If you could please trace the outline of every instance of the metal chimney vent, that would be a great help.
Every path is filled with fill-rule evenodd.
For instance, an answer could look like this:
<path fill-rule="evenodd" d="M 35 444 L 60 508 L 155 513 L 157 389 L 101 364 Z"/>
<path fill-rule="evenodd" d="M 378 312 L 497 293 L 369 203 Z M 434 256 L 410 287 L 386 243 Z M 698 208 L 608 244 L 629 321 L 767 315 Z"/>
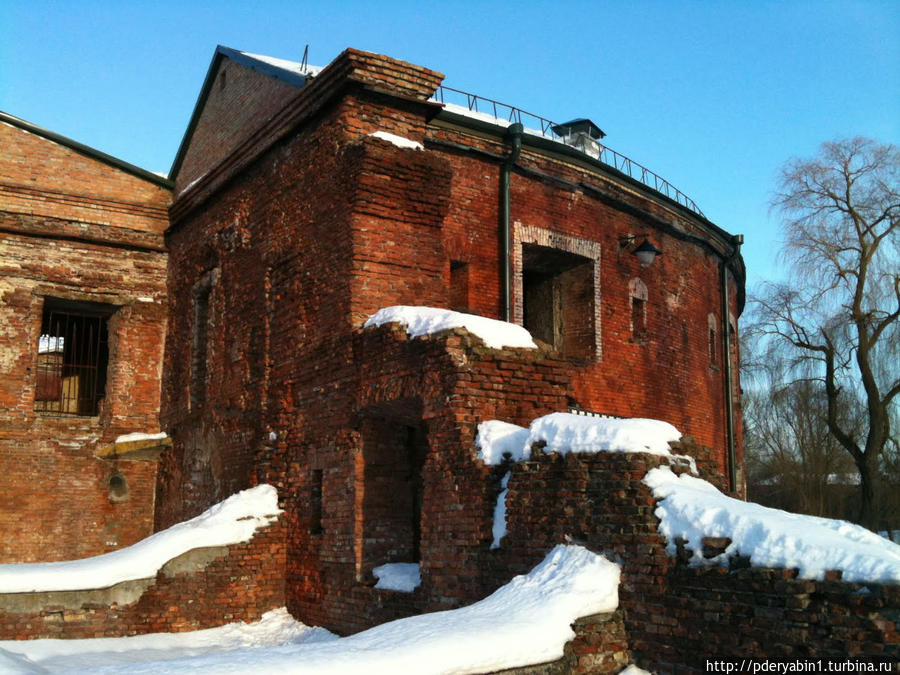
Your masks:
<path fill-rule="evenodd" d="M 603 147 L 598 141 L 607 135 L 595 124 L 591 120 L 584 118 L 579 118 L 552 127 L 553 132 L 561 137 L 562 141 L 566 144 L 576 148 L 594 158 L 600 159 Z"/>

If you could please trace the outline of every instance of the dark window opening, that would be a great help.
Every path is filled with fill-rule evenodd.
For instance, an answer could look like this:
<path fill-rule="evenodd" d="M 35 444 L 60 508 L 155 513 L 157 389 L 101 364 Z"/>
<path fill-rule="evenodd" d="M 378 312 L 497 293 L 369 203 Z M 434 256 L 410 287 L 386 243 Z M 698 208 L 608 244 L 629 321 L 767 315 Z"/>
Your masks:
<path fill-rule="evenodd" d="M 632 332 L 634 340 L 643 340 L 646 336 L 645 302 L 642 298 L 632 297 Z"/>
<path fill-rule="evenodd" d="M 522 247 L 523 261 L 523 313 L 524 325 L 536 339 L 543 341 L 566 356 L 576 358 L 591 358 L 594 351 L 594 314 L 593 263 L 590 259 L 564 251 L 525 243 Z"/>
<path fill-rule="evenodd" d="M 107 483 L 109 499 L 110 503 L 118 503 L 126 500 L 129 494 L 129 487 L 126 479 L 123 474 L 118 473 L 110 476 Z"/>
<path fill-rule="evenodd" d="M 310 472 L 310 521 L 309 530 L 310 534 L 319 534 L 323 533 L 322 516 L 323 492 L 323 470 L 319 469 L 315 469 Z"/>
<path fill-rule="evenodd" d="M 201 405 L 207 401 L 207 391 L 210 321 L 210 302 L 213 286 L 213 272 L 205 275 L 194 288 L 193 295 L 194 306 L 191 372 L 190 401 L 192 409 Z"/>
<path fill-rule="evenodd" d="M 47 299 L 44 306 L 38 349 L 35 406 L 36 412 L 64 415 L 94 416 L 99 413 L 99 405 L 106 392 L 109 351 L 107 319 L 116 308 L 96 303 L 70 302 Z"/>
<path fill-rule="evenodd" d="M 469 313 L 469 267 L 468 263 L 457 261 L 451 261 L 450 266 L 450 295 L 449 300 L 450 310 Z"/>
<path fill-rule="evenodd" d="M 359 572 L 361 580 L 367 579 L 373 568 L 386 563 L 405 562 L 420 562 L 422 553 L 422 524 L 424 493 L 423 469 L 427 452 L 427 436 L 424 424 L 412 417 L 381 416 L 388 411 L 382 411 L 377 414 L 367 415 L 361 423 L 364 468 L 362 478 L 364 486 L 362 508 L 360 515 L 361 555 Z"/>
<path fill-rule="evenodd" d="M 648 291 L 647 287 L 641 279 L 637 278 L 633 278 L 629 283 L 629 294 L 631 305 L 631 324 L 632 340 L 636 342 L 645 342 L 647 337 L 647 311 Z"/>

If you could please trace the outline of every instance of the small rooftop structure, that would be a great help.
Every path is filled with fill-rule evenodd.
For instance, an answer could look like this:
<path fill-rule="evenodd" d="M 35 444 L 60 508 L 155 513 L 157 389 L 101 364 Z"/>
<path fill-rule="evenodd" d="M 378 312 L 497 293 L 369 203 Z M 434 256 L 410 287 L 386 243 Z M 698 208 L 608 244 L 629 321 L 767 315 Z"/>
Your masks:
<path fill-rule="evenodd" d="M 562 141 L 566 144 L 576 148 L 596 159 L 600 159 L 603 148 L 598 141 L 607 135 L 595 124 L 588 118 L 578 118 L 552 127 L 553 132 L 561 137 Z"/>

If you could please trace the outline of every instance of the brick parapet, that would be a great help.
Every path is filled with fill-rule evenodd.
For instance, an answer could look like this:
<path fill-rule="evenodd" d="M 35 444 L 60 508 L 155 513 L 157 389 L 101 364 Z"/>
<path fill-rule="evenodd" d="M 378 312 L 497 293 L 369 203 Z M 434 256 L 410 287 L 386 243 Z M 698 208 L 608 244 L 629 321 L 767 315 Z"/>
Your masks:
<path fill-rule="evenodd" d="M 179 632 L 209 628 L 237 621 L 249 622 L 257 620 L 267 611 L 284 606 L 284 527 L 279 521 L 257 531 L 251 541 L 213 549 L 193 549 L 167 563 L 154 578 L 123 583 L 113 587 L 60 592 L 0 594 L 0 639 L 79 638 L 115 637 L 164 632 Z"/>

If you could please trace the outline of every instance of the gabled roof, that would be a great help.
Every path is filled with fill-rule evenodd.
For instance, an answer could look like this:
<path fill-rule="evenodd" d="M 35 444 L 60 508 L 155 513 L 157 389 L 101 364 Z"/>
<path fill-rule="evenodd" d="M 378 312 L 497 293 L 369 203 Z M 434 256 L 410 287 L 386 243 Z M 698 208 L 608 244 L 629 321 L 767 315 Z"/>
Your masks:
<path fill-rule="evenodd" d="M 131 174 L 138 178 L 149 181 L 168 189 L 172 188 L 172 182 L 166 177 L 152 172 L 105 153 L 96 149 L 7 113 L 0 111 L 0 121 L 4 122 L 28 132 L 37 135 L 64 146 L 81 154 Z"/>
<path fill-rule="evenodd" d="M 179 171 L 214 81 L 222 59 L 226 58 L 232 61 L 266 76 L 274 78 L 299 89 L 305 86 L 309 78 L 317 74 L 322 68 L 305 65 L 298 62 L 245 52 L 219 45 L 216 48 L 187 128 L 168 176 L 174 181 Z"/>

